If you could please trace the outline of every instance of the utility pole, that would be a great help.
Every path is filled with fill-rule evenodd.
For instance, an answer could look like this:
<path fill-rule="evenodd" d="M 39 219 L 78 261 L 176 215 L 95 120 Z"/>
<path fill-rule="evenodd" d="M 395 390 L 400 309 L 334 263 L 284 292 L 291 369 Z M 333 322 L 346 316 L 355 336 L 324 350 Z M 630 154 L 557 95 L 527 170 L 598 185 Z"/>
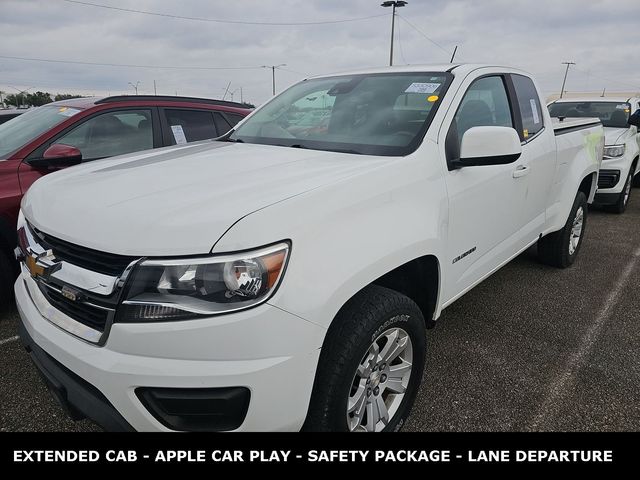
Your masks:
<path fill-rule="evenodd" d="M 408 3 L 407 1 L 399 0 L 397 1 L 385 1 L 380 5 L 383 7 L 392 7 L 391 37 L 390 48 L 390 56 L 389 65 L 392 66 L 393 64 L 394 37 L 395 25 L 396 8 L 405 7 Z"/>
<path fill-rule="evenodd" d="M 140 83 L 140 81 L 138 81 L 134 84 L 131 82 L 129 82 L 127 83 L 133 87 L 135 91 L 135 95 L 138 95 L 138 87 Z"/>
<path fill-rule="evenodd" d="M 240 87 L 240 99 L 241 99 L 240 103 L 244 103 L 243 96 L 243 87 Z"/>
<path fill-rule="evenodd" d="M 154 88 L 154 95 L 157 95 L 156 81 L 154 78 L 153 82 Z"/>
<path fill-rule="evenodd" d="M 231 85 L 231 81 L 230 81 L 225 90 L 225 92 L 223 96 L 222 100 L 225 100 L 227 94 Z"/>
<path fill-rule="evenodd" d="M 566 68 L 561 90 L 560 94 L 560 98 L 563 98 L 565 87 L 569 69 L 571 65 L 576 65 L 576 63 L 574 62 L 562 62 L 562 64 L 566 65 Z"/>
<path fill-rule="evenodd" d="M 270 65 L 272 66 L 267 65 L 263 65 L 262 68 L 270 68 L 272 71 L 272 93 L 274 97 L 276 93 L 275 71 L 278 68 L 286 66 L 286 64 L 280 64 L 278 65 Z"/>

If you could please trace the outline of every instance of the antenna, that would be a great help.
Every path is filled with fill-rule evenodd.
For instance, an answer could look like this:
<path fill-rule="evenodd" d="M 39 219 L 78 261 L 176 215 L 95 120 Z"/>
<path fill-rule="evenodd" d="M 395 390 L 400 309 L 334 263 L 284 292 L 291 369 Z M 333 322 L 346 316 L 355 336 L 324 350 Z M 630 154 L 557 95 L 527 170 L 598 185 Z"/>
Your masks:
<path fill-rule="evenodd" d="M 455 56 L 456 55 L 458 46 L 456 45 L 453 52 L 450 62 L 451 63 L 453 63 Z"/>

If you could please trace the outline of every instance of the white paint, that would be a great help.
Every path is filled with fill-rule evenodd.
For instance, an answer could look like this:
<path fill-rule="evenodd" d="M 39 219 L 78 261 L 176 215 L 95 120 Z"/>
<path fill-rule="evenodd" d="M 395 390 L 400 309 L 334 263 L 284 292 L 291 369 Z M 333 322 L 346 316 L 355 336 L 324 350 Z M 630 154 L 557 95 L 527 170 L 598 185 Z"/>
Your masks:
<path fill-rule="evenodd" d="M 591 353 L 594 344 L 602 332 L 604 325 L 609 319 L 614 309 L 622 299 L 622 295 L 632 273 L 640 260 L 640 247 L 633 254 L 632 259 L 621 273 L 607 297 L 603 306 L 592 324 L 582 337 L 577 350 L 569 356 L 563 369 L 550 385 L 548 392 L 536 415 L 528 427 L 528 430 L 537 430 L 544 426 L 546 421 L 553 419 L 557 412 L 556 406 L 574 382 L 576 375 L 585 365 Z"/>
<path fill-rule="evenodd" d="M 528 75 L 516 69 L 481 65 L 456 66 L 448 92 L 443 93 L 421 145 L 407 156 L 375 156 L 244 143 L 205 142 L 87 163 L 40 179 L 30 188 L 22 202 L 24 216 L 39 229 L 64 240 L 101 251 L 136 256 L 179 256 L 247 251 L 289 239 L 292 252 L 279 289 L 267 303 L 249 310 L 182 322 L 115 323 L 110 331 L 108 342 L 99 348 L 81 341 L 44 319 L 26 292 L 31 276 L 16 285 L 16 300 L 27 331 L 45 351 L 99 389 L 132 426 L 139 430 L 164 430 L 132 393 L 137 385 L 192 388 L 244 385 L 253 392 L 243 430 L 297 430 L 304 423 L 320 351 L 327 329 L 342 306 L 366 285 L 397 267 L 428 254 L 439 260 L 440 286 L 434 318 L 438 317 L 442 308 L 516 256 L 542 234 L 561 229 L 566 222 L 581 181 L 600 168 L 601 155 L 587 153 L 584 135 L 602 136 L 601 125 L 555 137 L 552 128 L 544 128 L 536 139 L 521 145 L 513 130 L 505 145 L 522 155 L 510 164 L 448 170 L 444 138 L 470 85 L 480 77 L 510 73 Z M 394 67 L 392 71 L 445 72 L 452 68 L 448 65 Z M 546 127 L 553 125 L 546 109 L 540 116 Z M 472 157 L 482 152 L 478 145 L 465 148 Z M 453 264 L 453 259 L 470 250 L 470 254 Z M 527 167 L 527 176 L 513 175 Z"/>

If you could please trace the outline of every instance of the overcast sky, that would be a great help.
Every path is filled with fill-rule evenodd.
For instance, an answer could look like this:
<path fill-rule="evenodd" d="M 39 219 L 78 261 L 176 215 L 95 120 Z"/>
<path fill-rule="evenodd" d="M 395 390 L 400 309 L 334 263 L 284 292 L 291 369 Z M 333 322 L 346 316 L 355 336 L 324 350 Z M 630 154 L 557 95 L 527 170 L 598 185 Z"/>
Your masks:
<path fill-rule="evenodd" d="M 15 94 L 13 87 L 61 93 L 104 94 L 134 93 L 129 83 L 140 82 L 139 93 L 152 93 L 155 78 L 159 94 L 175 94 L 221 98 L 230 81 L 235 100 L 239 100 L 241 86 L 245 100 L 259 104 L 271 96 L 271 72 L 259 66 L 286 63 L 285 70 L 276 71 L 278 91 L 308 75 L 337 72 L 362 67 L 388 64 L 391 10 L 381 8 L 379 0 L 86 0 L 90 3 L 181 16 L 234 21 L 284 23 L 333 21 L 379 16 L 350 22 L 316 25 L 278 26 L 231 24 L 173 18 L 107 9 L 59 0 L 0 0 L 0 90 Z M 566 90 L 640 91 L 640 0 L 410 0 L 396 21 L 395 64 L 448 63 L 453 46 L 458 45 L 457 61 L 515 65 L 536 75 L 546 95 L 559 91 L 564 71 L 563 61 L 576 61 L 576 67 L 570 72 Z M 236 69 L 176 69 L 85 65 L 8 59 L 1 56 L 97 63 L 183 67 L 232 67 Z"/>

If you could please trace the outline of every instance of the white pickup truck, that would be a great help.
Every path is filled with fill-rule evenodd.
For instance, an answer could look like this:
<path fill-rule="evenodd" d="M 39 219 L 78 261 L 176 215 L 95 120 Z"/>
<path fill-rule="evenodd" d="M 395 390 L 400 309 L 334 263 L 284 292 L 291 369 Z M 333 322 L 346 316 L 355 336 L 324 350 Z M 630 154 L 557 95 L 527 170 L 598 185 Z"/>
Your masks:
<path fill-rule="evenodd" d="M 552 117 L 573 118 L 595 117 L 600 119 L 604 127 L 605 139 L 604 160 L 599 174 L 598 191 L 595 198 L 595 203 L 602 205 L 605 209 L 615 213 L 623 213 L 626 209 L 630 197 L 632 186 L 636 177 L 636 185 L 640 185 L 640 134 L 638 130 L 640 126 L 640 97 L 584 97 L 582 98 L 568 98 L 560 99 L 548 105 Z"/>
<path fill-rule="evenodd" d="M 444 308 L 536 242 L 543 262 L 567 268 L 578 255 L 586 227 L 587 203 L 593 200 L 604 147 L 603 127 L 596 118 L 553 123 L 532 78 L 522 71 L 496 66 L 448 64 L 386 68 L 306 79 L 269 101 L 222 139 L 96 161 L 46 176 L 33 185 L 23 200 L 18 230 L 23 271 L 15 286 L 22 340 L 55 395 L 76 419 L 87 415 L 108 430 L 306 430 L 377 431 L 402 428 L 422 379 L 425 356 L 425 329 L 432 326 Z"/>

